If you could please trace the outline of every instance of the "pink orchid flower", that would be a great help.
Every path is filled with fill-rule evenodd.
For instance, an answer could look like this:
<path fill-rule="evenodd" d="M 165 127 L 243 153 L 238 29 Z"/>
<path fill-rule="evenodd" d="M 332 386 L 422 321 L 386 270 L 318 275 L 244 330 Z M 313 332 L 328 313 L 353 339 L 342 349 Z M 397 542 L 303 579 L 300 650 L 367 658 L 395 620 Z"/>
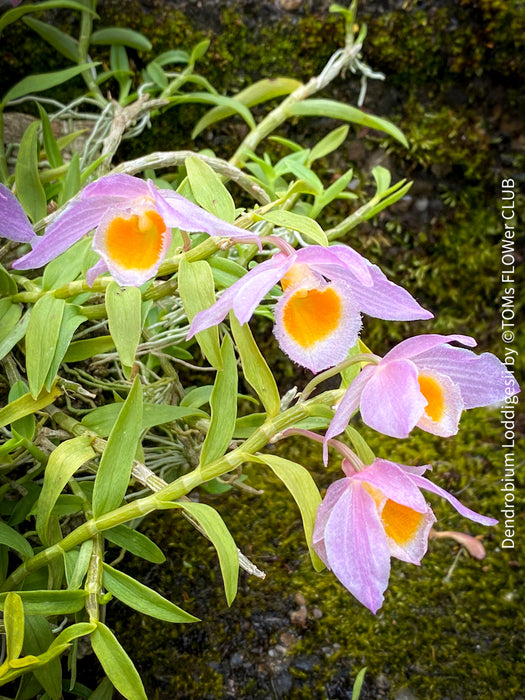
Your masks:
<path fill-rule="evenodd" d="M 25 243 L 31 243 L 38 239 L 21 205 L 13 193 L 4 185 L 0 183 L 0 236 L 16 242 Z"/>
<path fill-rule="evenodd" d="M 397 438 L 406 438 L 416 425 L 425 431 L 444 437 L 457 434 L 460 417 L 463 410 L 493 404 L 520 391 L 518 384 L 502 362 L 490 353 L 476 354 L 469 350 L 448 345 L 453 341 L 475 347 L 476 341 L 468 336 L 456 335 L 421 335 L 404 340 L 387 353 L 377 365 L 366 365 L 349 387 L 339 405 L 325 436 L 325 458 L 327 441 L 345 429 L 353 413 L 359 408 L 363 422 L 379 432 Z"/>
<path fill-rule="evenodd" d="M 170 246 L 171 240 L 171 227 L 177 227 L 189 232 L 205 232 L 213 236 L 224 236 L 239 240 L 254 240 L 254 235 L 224 221 L 209 213 L 172 190 L 158 190 L 151 181 L 146 182 L 138 178 L 124 174 L 116 174 L 103 177 L 84 188 L 77 200 L 72 202 L 67 208 L 48 228 L 45 235 L 32 240 L 32 250 L 13 264 L 14 269 L 25 269 L 41 267 L 59 255 L 90 231 L 96 229 L 93 240 L 93 248 L 102 258 L 88 271 L 86 278 L 90 286 L 98 275 L 109 270 L 116 281 L 123 286 L 138 286 L 155 276 Z"/>
<path fill-rule="evenodd" d="M 342 466 L 346 476 L 330 485 L 318 510 L 313 535 L 313 546 L 318 556 L 352 594 L 375 614 L 382 605 L 390 574 L 390 558 L 394 557 L 403 561 L 419 565 L 427 550 L 429 533 L 436 519 L 420 489 L 428 490 L 444 498 L 462 515 L 482 525 L 495 525 L 497 521 L 468 509 L 449 493 L 422 476 L 429 466 L 411 467 L 379 459 L 361 471 L 355 471 L 348 459 L 344 459 Z"/>
<path fill-rule="evenodd" d="M 421 307 L 406 290 L 389 281 L 380 269 L 351 248 L 344 245 L 336 245 L 326 248 L 316 244 L 287 254 L 279 253 L 251 270 L 227 289 L 214 305 L 198 313 L 191 324 L 188 339 L 198 332 L 221 322 L 231 309 L 241 325 L 248 321 L 261 301 L 277 283 L 281 282 L 284 293 L 275 306 L 275 334 L 281 348 L 292 360 L 314 372 L 333 366 L 343 360 L 356 340 L 361 327 L 361 313 L 387 320 L 431 319 L 432 314 Z"/>

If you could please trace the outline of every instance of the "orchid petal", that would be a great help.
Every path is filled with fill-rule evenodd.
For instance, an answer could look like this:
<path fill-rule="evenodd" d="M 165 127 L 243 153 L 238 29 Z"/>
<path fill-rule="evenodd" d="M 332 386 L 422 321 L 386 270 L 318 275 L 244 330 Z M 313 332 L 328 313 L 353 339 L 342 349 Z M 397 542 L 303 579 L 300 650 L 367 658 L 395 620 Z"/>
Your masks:
<path fill-rule="evenodd" d="M 97 226 L 101 219 L 112 206 L 113 200 L 102 197 L 92 197 L 87 201 L 78 200 L 70 205 L 48 228 L 45 234 L 37 238 L 33 245 L 33 250 L 13 263 L 13 267 L 17 269 L 27 269 L 41 267 L 59 255 L 79 240 L 88 232 Z"/>
<path fill-rule="evenodd" d="M 317 554 L 328 568 L 331 568 L 326 554 L 326 550 L 324 542 L 326 525 L 330 516 L 332 510 L 344 491 L 351 486 L 351 481 L 347 478 L 343 478 L 334 482 L 329 486 L 323 499 L 318 508 L 312 538 L 312 544 Z"/>
<path fill-rule="evenodd" d="M 475 522 L 485 525 L 493 525 L 497 524 L 497 520 L 480 514 L 462 505 L 461 502 L 445 490 L 431 482 L 426 478 L 415 474 L 410 476 L 411 480 L 422 489 L 428 490 L 444 498 L 462 515 Z"/>
<path fill-rule="evenodd" d="M 381 513 L 381 518 L 384 525 L 389 547 L 390 555 L 404 562 L 419 565 L 428 548 L 429 533 L 436 519 L 428 504 L 424 513 L 415 511 L 411 514 L 406 512 L 404 506 L 398 506 L 388 501 Z M 406 537 L 407 528 L 410 533 L 410 537 Z"/>
<path fill-rule="evenodd" d="M 383 493 L 386 498 L 421 513 L 427 512 L 427 505 L 425 499 L 420 490 L 411 480 L 411 476 L 407 474 L 401 469 L 399 465 L 393 462 L 381 459 L 375 459 L 373 463 L 365 469 L 359 472 L 352 478 L 356 480 L 370 484 Z"/>
<path fill-rule="evenodd" d="M 420 390 L 417 370 L 414 364 L 408 360 L 393 361 L 375 366 L 373 375 L 363 389 L 360 406 L 361 417 L 365 423 L 379 432 L 392 437 L 402 438 L 407 437 L 422 415 L 427 402 Z"/>
<path fill-rule="evenodd" d="M 351 488 L 344 491 L 333 508 L 325 528 L 325 544 L 327 556 L 331 570 L 346 588 L 364 605 L 374 613 L 381 607 L 390 574 L 390 556 L 387 539 L 374 500 L 360 482 L 354 481 Z"/>
<path fill-rule="evenodd" d="M 21 204 L 9 188 L 0 183 L 0 235 L 5 238 L 16 242 L 25 243 L 29 242 L 33 243 L 37 238 Z"/>
<path fill-rule="evenodd" d="M 249 238 L 251 241 L 260 243 L 257 236 L 250 232 L 228 223 L 208 212 L 172 190 L 166 189 L 159 190 L 148 180 L 150 194 L 155 200 L 157 206 L 167 225 L 171 227 L 176 227 L 189 232 L 205 232 L 212 236 L 220 236 L 239 239 Z"/>
<path fill-rule="evenodd" d="M 436 346 L 455 341 L 471 347 L 476 346 L 476 342 L 472 337 L 461 335 L 451 335 L 425 334 L 406 339 L 398 344 L 393 348 L 384 356 L 383 361 L 387 361 L 403 359 L 411 359 L 430 350 Z"/>
<path fill-rule="evenodd" d="M 428 369 L 448 375 L 453 382 L 459 386 L 465 409 L 489 405 L 504 400 L 506 396 L 510 396 L 520 391 L 518 384 L 502 362 L 494 355 L 490 353 L 484 353 L 478 356 L 470 350 L 445 345 L 431 349 L 420 355 L 414 360 L 421 372 Z"/>
<path fill-rule="evenodd" d="M 373 280 L 370 272 L 371 264 L 355 250 L 345 245 L 335 245 L 328 248 L 316 245 L 312 245 L 301 249 L 297 253 L 298 263 L 308 264 L 311 268 L 329 279 L 339 278 L 352 282 L 354 277 L 364 286 L 373 286 Z M 348 271 L 353 277 L 349 279 Z"/>
<path fill-rule="evenodd" d="M 353 302 L 351 288 L 343 281 L 335 281 L 331 283 L 313 287 L 309 285 L 304 287 L 300 284 L 288 289 L 276 304 L 274 333 L 282 350 L 294 361 L 315 373 L 334 365 L 345 359 L 349 349 L 356 342 L 361 326 L 360 313 Z"/>
<path fill-rule="evenodd" d="M 432 318 L 433 314 L 425 309 L 403 288 L 388 280 L 382 271 L 375 265 L 370 265 L 370 271 L 373 281 L 373 286 L 363 286 L 356 283 L 352 288 L 356 300 L 361 311 L 370 316 L 386 320 L 411 320 Z"/>
<path fill-rule="evenodd" d="M 104 259 L 100 259 L 96 264 L 87 270 L 86 275 L 86 281 L 89 286 L 92 287 L 97 277 L 103 274 L 109 270 L 109 269 Z"/>
<path fill-rule="evenodd" d="M 146 182 L 139 178 L 126 174 L 121 174 L 117 173 L 104 176 L 86 186 L 82 191 L 80 198 L 82 200 L 93 197 L 112 197 L 122 198 L 126 203 L 131 200 L 150 196 L 150 191 Z"/>

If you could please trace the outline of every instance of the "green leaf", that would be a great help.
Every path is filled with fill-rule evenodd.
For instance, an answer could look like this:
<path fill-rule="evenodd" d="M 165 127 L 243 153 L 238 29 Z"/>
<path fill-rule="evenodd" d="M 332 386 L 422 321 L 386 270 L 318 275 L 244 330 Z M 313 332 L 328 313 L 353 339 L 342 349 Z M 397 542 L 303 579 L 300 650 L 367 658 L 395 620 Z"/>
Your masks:
<path fill-rule="evenodd" d="M 4 318 L 0 326 L 0 360 L 4 358 L 23 337 L 25 336 L 31 313 L 29 309 L 24 316 L 12 325 L 12 319 L 10 316 L 10 321 L 4 325 Z M 17 315 L 17 312 L 13 312 Z"/>
<path fill-rule="evenodd" d="M 213 256 L 208 261 L 212 269 L 213 277 L 218 287 L 227 288 L 247 273 L 245 268 L 231 259 L 217 256 Z"/>
<path fill-rule="evenodd" d="M 143 50 L 148 51 L 152 49 L 150 41 L 142 34 L 136 31 L 122 27 L 107 27 L 94 32 L 90 38 L 90 43 L 97 45 L 114 45 L 125 46 L 139 50 Z"/>
<path fill-rule="evenodd" d="M 224 584 L 227 603 L 231 605 L 237 593 L 239 563 L 237 546 L 224 522 L 215 509 L 205 504 L 186 501 L 181 501 L 176 504 L 193 518 L 197 522 L 216 549 L 219 559 Z"/>
<path fill-rule="evenodd" d="M 49 546 L 50 542 L 48 526 L 52 510 L 60 494 L 73 474 L 84 464 L 95 457 L 95 453 L 90 444 L 92 440 L 87 436 L 79 436 L 63 442 L 51 453 L 45 470 L 43 486 L 38 502 L 36 518 L 36 530 L 43 544 Z"/>
<path fill-rule="evenodd" d="M 139 675 L 133 663 L 110 629 L 101 622 L 97 621 L 97 626 L 91 635 L 91 642 L 93 649 L 109 679 L 118 691 L 128 700 L 147 700 L 143 685 Z"/>
<path fill-rule="evenodd" d="M 18 532 L 10 527 L 2 521 L 0 521 L 0 544 L 8 547 L 16 551 L 21 557 L 24 560 L 31 558 L 34 554 L 31 546 L 27 540 Z"/>
<path fill-rule="evenodd" d="M 380 196 L 384 194 L 387 189 L 389 188 L 391 180 L 391 175 L 388 169 L 381 166 L 377 166 L 372 169 L 372 174 L 375 180 L 377 188 L 377 192 L 376 194 Z"/>
<path fill-rule="evenodd" d="M 91 62 L 54 72 L 29 76 L 23 79 L 10 89 L 3 98 L 0 107 L 5 105 L 12 100 L 18 99 L 32 93 L 44 91 L 66 82 L 86 70 L 90 70 L 100 64 Z"/>
<path fill-rule="evenodd" d="M 257 460 L 269 466 L 290 492 L 299 507 L 306 539 L 313 565 L 316 571 L 322 570 L 324 565 L 313 549 L 312 539 L 317 510 L 321 502 L 319 491 L 310 473 L 302 466 L 294 462 L 275 455 L 270 455 L 260 453 L 256 455 Z"/>
<path fill-rule="evenodd" d="M 191 417 L 208 417 L 205 413 L 198 410 L 192 407 L 176 406 L 159 404 L 144 403 L 143 410 L 141 430 L 145 431 L 154 426 L 177 420 L 181 420 Z M 98 407 L 83 417 L 82 424 L 102 437 L 108 436 L 120 414 L 124 404 L 122 403 L 113 403 Z"/>
<path fill-rule="evenodd" d="M 180 402 L 180 406 L 198 408 L 210 402 L 210 397 L 213 390 L 213 385 L 203 385 L 187 391 L 187 392 Z"/>
<path fill-rule="evenodd" d="M 354 449 L 360 460 L 366 465 L 371 465 L 375 459 L 375 455 L 366 441 L 356 429 L 352 426 L 348 425 L 345 430 L 345 434 L 351 442 Z"/>
<path fill-rule="evenodd" d="M 323 230 L 317 222 L 309 217 L 284 210 L 274 210 L 261 214 L 255 213 L 258 217 L 275 225 L 297 231 L 305 235 L 314 242 L 323 246 L 328 246 L 328 241 L 326 235 Z"/>
<path fill-rule="evenodd" d="M 57 168 L 63 165 L 63 159 L 56 140 L 54 136 L 49 118 L 47 113 L 41 105 L 37 102 L 42 127 L 43 141 L 45 152 L 51 168 Z M 32 21 L 37 22 L 37 20 L 33 20 Z M 43 25 L 47 27 L 49 25 Z"/>
<path fill-rule="evenodd" d="M 141 293 L 138 287 L 121 287 L 118 283 L 113 281 L 107 287 L 105 296 L 108 319 L 109 329 L 122 363 L 125 374 L 129 378 L 132 366 L 135 360 L 135 353 L 140 340 L 142 328 L 141 309 Z"/>
<path fill-rule="evenodd" d="M 233 437 L 237 439 L 245 439 L 251 436 L 255 430 L 259 428 L 265 421 L 267 416 L 266 413 L 253 413 L 255 414 L 250 414 L 237 419 L 236 422 Z"/>
<path fill-rule="evenodd" d="M 29 615 L 25 619 L 26 625 L 23 650 L 25 655 L 39 656 L 47 651 L 54 641 L 54 637 L 51 631 L 49 623 L 45 617 Z M 32 669 L 35 676 L 49 697 L 55 700 L 60 700 L 62 693 L 62 673 L 60 661 L 55 657 L 50 662 L 39 668 Z"/>
<path fill-rule="evenodd" d="M 78 41 L 72 37 L 51 24 L 46 23 L 34 18 L 29 17 L 22 20 L 49 44 L 61 54 L 67 58 L 73 63 L 78 63 L 79 58 L 78 45 Z"/>
<path fill-rule="evenodd" d="M 77 612 L 83 608 L 87 592 L 79 590 L 72 591 L 62 590 L 29 590 L 29 591 L 18 591 L 24 606 L 24 610 L 27 615 L 42 615 L 46 616 L 55 615 L 63 615 Z M 0 593 L 0 609 L 3 610 L 7 593 Z"/>
<path fill-rule="evenodd" d="M 45 193 L 39 177 L 38 164 L 39 143 L 38 138 L 39 121 L 33 121 L 24 132 L 17 157 L 15 169 L 15 180 L 17 196 L 28 217 L 34 222 L 38 221 L 46 216 L 47 210 L 47 202 Z"/>
<path fill-rule="evenodd" d="M 126 493 L 140 436 L 142 424 L 142 388 L 137 375 L 130 392 L 110 435 L 99 465 L 93 491 L 93 513 L 96 518 L 119 507 Z"/>
<path fill-rule="evenodd" d="M 14 8 L 5 12 L 0 19 L 0 33 L 7 26 L 26 14 L 33 12 L 43 12 L 49 9 L 62 8 L 77 10 L 81 12 L 85 12 L 91 15 L 97 14 L 84 4 L 70 0 L 49 0 L 35 4 L 28 4 Z"/>
<path fill-rule="evenodd" d="M 146 71 L 149 77 L 159 88 L 164 89 L 168 87 L 168 79 L 165 72 L 157 61 L 151 61 L 146 67 Z"/>
<path fill-rule="evenodd" d="M 113 544 L 133 554 L 153 563 L 163 563 L 166 559 L 161 549 L 145 535 L 125 525 L 120 525 L 104 531 L 104 537 Z"/>
<path fill-rule="evenodd" d="M 140 612 L 168 622 L 179 623 L 187 623 L 199 621 L 196 617 L 186 612 L 155 591 L 122 572 L 118 571 L 107 564 L 103 564 L 103 583 L 106 589 L 124 604 Z"/>
<path fill-rule="evenodd" d="M 367 668 L 368 667 L 363 667 L 359 672 L 354 683 L 352 690 L 352 700 L 359 700 Z"/>
<path fill-rule="evenodd" d="M 63 362 L 80 362 L 100 354 L 113 351 L 115 348 L 115 342 L 111 336 L 99 336 L 99 337 L 76 341 L 71 343 L 63 359 Z"/>
<path fill-rule="evenodd" d="M 285 95 L 289 94 L 302 85 L 299 81 L 289 78 L 273 78 L 260 80 L 254 83 L 234 96 L 236 101 L 248 107 Z M 217 122 L 234 114 L 235 110 L 231 107 L 225 105 L 215 107 L 208 112 L 199 120 L 192 133 L 192 139 L 195 139 L 197 135 L 212 124 Z"/>
<path fill-rule="evenodd" d="M 347 125 L 342 125 L 332 131 L 314 146 L 311 150 L 308 160 L 310 163 L 325 156 L 338 149 L 340 145 L 344 142 L 348 134 L 349 128 Z"/>
<path fill-rule="evenodd" d="M 248 125 L 253 130 L 256 126 L 255 121 L 249 109 L 241 103 L 234 99 L 219 95 L 205 92 L 192 92 L 186 95 L 180 95 L 170 98 L 170 103 L 173 104 L 199 103 L 210 104 L 226 107 L 233 110 L 233 113 L 238 114 Z"/>
<path fill-rule="evenodd" d="M 315 219 L 323 208 L 337 197 L 346 188 L 353 176 L 353 169 L 349 169 L 325 190 L 319 195 L 315 197 L 314 202 L 309 213 L 310 217 Z"/>
<path fill-rule="evenodd" d="M 352 106 L 335 101 L 326 99 L 308 99 L 289 105 L 287 109 L 290 115 L 299 116 L 314 116 L 329 117 L 355 123 L 361 126 L 379 130 L 386 133 L 394 138 L 407 148 L 408 146 L 407 141 L 401 130 L 389 121 L 385 119 L 368 114 Z"/>
<path fill-rule="evenodd" d="M 9 662 L 19 657 L 22 651 L 24 636 L 24 610 L 22 600 L 18 594 L 14 592 L 7 592 L 4 604 L 4 621 L 6 640 L 6 660 Z"/>
<path fill-rule="evenodd" d="M 93 549 L 93 540 L 85 540 L 78 550 L 64 552 L 64 565 L 66 576 L 68 590 L 75 590 L 80 588 L 88 569 Z"/>
<path fill-rule="evenodd" d="M 179 278 L 178 282 L 179 294 L 190 323 L 198 312 L 213 305 L 216 300 L 213 276 L 209 264 L 204 260 L 189 262 L 183 257 L 179 266 Z M 214 326 L 196 334 L 196 339 L 203 353 L 213 367 L 217 369 L 222 369 L 222 360 L 219 342 L 218 327 Z"/>
<path fill-rule="evenodd" d="M 25 416 L 29 415 L 38 411 L 50 404 L 63 392 L 54 386 L 50 392 L 43 390 L 36 399 L 29 394 L 23 395 L 0 410 L 0 428 Z"/>
<path fill-rule="evenodd" d="M 11 275 L 7 271 L 4 266 L 0 262 L 0 296 L 9 296 L 17 293 L 17 285 L 15 281 Z"/>
<path fill-rule="evenodd" d="M 56 289 L 75 280 L 80 275 L 84 258 L 91 249 L 91 242 L 88 237 L 84 237 L 47 264 L 44 271 L 42 283 L 43 290 L 49 290 Z"/>
<path fill-rule="evenodd" d="M 44 385 L 55 354 L 56 345 L 59 337 L 60 329 L 66 303 L 64 299 L 58 299 L 47 293 L 35 303 L 29 322 L 26 335 L 26 362 L 28 381 L 32 396 L 36 398 Z"/>
<path fill-rule="evenodd" d="M 211 417 L 209 429 L 201 448 L 200 463 L 201 467 L 223 456 L 227 449 L 232 439 L 237 413 L 237 392 L 238 380 L 236 360 L 232 341 L 229 335 L 225 335 L 221 349 L 223 369 L 218 371 L 212 392 L 210 397 Z"/>
<path fill-rule="evenodd" d="M 230 223 L 234 222 L 235 216 L 235 204 L 229 192 L 215 171 L 206 163 L 196 156 L 192 156 L 185 159 L 185 165 L 188 177 L 195 201 L 207 211 L 212 213 L 219 218 Z"/>
<path fill-rule="evenodd" d="M 35 417 L 31 414 L 11 423 L 11 427 L 18 435 L 23 437 L 30 441 L 33 439 L 35 428 Z M 29 387 L 21 379 L 13 384 L 9 392 L 8 398 L 8 402 L 11 402 L 29 393 Z"/>
<path fill-rule="evenodd" d="M 54 382 L 61 363 L 66 353 L 76 329 L 86 320 L 85 316 L 79 313 L 79 308 L 71 304 L 66 304 L 60 327 L 59 333 L 55 349 L 44 387 L 49 391 Z"/>
<path fill-rule="evenodd" d="M 240 325 L 234 313 L 230 312 L 230 324 L 234 338 L 241 360 L 244 378 L 255 391 L 265 409 L 268 416 L 275 417 L 280 411 L 280 396 L 274 377 L 254 339 L 248 324 Z"/>
<path fill-rule="evenodd" d="M 72 157 L 65 177 L 63 182 L 63 186 L 58 198 L 58 203 L 60 207 L 67 202 L 80 191 L 82 182 L 82 176 L 80 170 L 80 156 L 78 152 L 74 152 Z"/>

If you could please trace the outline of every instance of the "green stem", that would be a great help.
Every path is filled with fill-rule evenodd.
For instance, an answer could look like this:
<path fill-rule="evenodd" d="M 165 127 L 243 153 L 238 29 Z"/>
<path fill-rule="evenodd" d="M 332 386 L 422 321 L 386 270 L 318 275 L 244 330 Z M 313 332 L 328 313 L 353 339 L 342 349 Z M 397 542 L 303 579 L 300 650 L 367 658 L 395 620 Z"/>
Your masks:
<path fill-rule="evenodd" d="M 81 19 L 80 32 L 78 44 L 78 61 L 79 65 L 88 62 L 88 50 L 92 33 L 93 15 L 89 12 L 81 12 Z M 89 69 L 82 72 L 82 76 L 94 98 L 101 108 L 105 107 L 107 103 L 99 87 L 96 83 Z M 84 3 L 87 8 L 95 11 L 96 7 L 96 0 L 84 0 Z"/>
<path fill-rule="evenodd" d="M 241 446 L 220 458 L 189 473 L 182 476 L 158 491 L 101 516 L 89 520 L 68 535 L 61 541 L 51 546 L 27 560 L 6 579 L 0 590 L 5 591 L 14 589 L 23 581 L 25 577 L 76 547 L 86 540 L 92 538 L 106 530 L 134 519 L 142 517 L 158 509 L 169 508 L 174 501 L 183 497 L 203 483 L 233 470 L 249 460 L 254 453 L 262 449 L 276 435 L 300 420 L 308 417 L 319 404 L 331 405 L 341 397 L 342 391 L 337 390 L 324 393 L 314 400 L 293 406 L 274 418 L 268 419 Z M 76 431 L 74 419 L 70 419 L 72 428 Z"/>
<path fill-rule="evenodd" d="M 323 381 L 343 371 L 347 368 L 358 363 L 377 364 L 381 358 L 373 353 L 359 353 L 346 359 L 334 367 L 327 370 L 314 377 L 305 387 L 301 393 L 299 402 L 302 402 L 306 400 L 314 389 Z"/>
<path fill-rule="evenodd" d="M 3 108 L 0 108 L 0 180 L 2 183 L 7 185 L 8 177 L 8 172 L 7 161 L 4 143 L 4 117 Z"/>

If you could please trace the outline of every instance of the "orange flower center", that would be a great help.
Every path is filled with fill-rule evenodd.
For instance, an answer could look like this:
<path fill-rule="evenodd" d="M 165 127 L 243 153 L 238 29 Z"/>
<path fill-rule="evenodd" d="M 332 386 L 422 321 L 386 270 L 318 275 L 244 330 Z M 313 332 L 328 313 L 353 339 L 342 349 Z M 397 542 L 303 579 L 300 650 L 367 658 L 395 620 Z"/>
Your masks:
<path fill-rule="evenodd" d="M 445 401 L 442 387 L 434 378 L 427 376 L 419 376 L 418 379 L 420 390 L 427 402 L 425 409 L 426 414 L 434 421 L 438 422 L 442 418 L 445 408 Z"/>
<path fill-rule="evenodd" d="M 389 499 L 386 502 L 381 514 L 381 519 L 383 523 L 386 535 L 402 546 L 412 540 L 415 534 L 420 527 L 424 518 L 424 514 Z"/>
<path fill-rule="evenodd" d="M 166 230 L 166 226 L 161 216 L 155 211 L 144 211 L 139 215 L 134 214 L 127 218 L 117 217 L 111 221 L 105 234 L 107 253 L 121 268 L 141 270 L 148 270 L 158 261 L 163 245 L 163 235 Z"/>
<path fill-rule="evenodd" d="M 303 348 L 307 348 L 322 340 L 332 333 L 338 327 L 342 314 L 342 306 L 340 297 L 331 287 L 321 291 L 317 289 L 299 289 L 292 295 L 284 307 L 283 318 L 284 327 L 289 335 Z"/>

